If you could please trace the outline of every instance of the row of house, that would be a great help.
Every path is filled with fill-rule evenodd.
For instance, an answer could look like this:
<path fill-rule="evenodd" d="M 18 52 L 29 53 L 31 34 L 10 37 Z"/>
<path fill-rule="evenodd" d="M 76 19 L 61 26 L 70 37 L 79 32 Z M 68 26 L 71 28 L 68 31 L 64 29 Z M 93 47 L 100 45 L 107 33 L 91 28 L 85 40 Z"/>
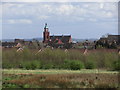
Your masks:
<path fill-rule="evenodd" d="M 120 47 L 120 35 L 109 35 L 106 37 L 102 37 L 97 41 L 97 45 L 100 45 L 107 48 L 116 48 Z"/>
<path fill-rule="evenodd" d="M 43 35 L 43 43 L 50 46 L 58 48 L 58 47 L 65 48 L 72 48 L 73 47 L 75 43 L 72 42 L 72 38 L 71 35 L 62 35 L 60 36 L 50 35 L 50 32 L 48 30 L 47 24 L 45 24 Z M 116 47 L 120 46 L 120 35 L 108 35 L 108 37 L 102 38 L 104 37 L 101 38 L 97 41 L 92 42 L 86 46 L 91 46 L 91 44 L 93 48 L 97 48 L 98 45 L 101 45 L 102 47 L 111 48 L 118 48 Z M 84 47 L 86 43 L 86 40 L 83 44 Z"/>
<path fill-rule="evenodd" d="M 35 48 L 39 48 L 41 44 L 41 42 L 35 41 L 26 41 L 23 39 L 16 39 L 12 42 L 2 42 L 2 47 L 5 48 L 13 48 L 14 47 L 19 48 L 25 46 L 23 47 L 32 48 L 30 49 Z"/>

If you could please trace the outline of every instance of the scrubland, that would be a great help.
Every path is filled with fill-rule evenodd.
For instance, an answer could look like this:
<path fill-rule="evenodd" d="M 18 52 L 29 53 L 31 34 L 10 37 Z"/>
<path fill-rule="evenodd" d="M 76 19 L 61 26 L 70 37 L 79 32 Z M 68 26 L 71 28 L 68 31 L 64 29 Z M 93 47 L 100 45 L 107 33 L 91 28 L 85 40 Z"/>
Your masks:
<path fill-rule="evenodd" d="M 120 70 L 120 62 L 119 57 L 120 57 L 117 52 L 117 50 L 109 50 L 105 49 L 95 50 L 88 50 L 87 56 L 82 53 L 84 52 L 83 50 L 79 50 L 71 49 L 66 52 L 64 50 L 58 49 L 53 50 L 49 49 L 45 49 L 42 51 L 38 53 L 37 54 L 37 50 L 32 50 L 26 49 L 22 52 L 16 52 L 16 49 L 9 49 L 7 50 L 3 50 L 2 55 L 2 67 L 7 69 L 12 68 L 29 69 L 62 69 L 79 70 L 84 68 L 89 69 L 95 69 L 95 68 L 99 69 L 116 70 Z"/>
<path fill-rule="evenodd" d="M 119 87 L 119 78 L 120 62 L 119 57 L 117 50 L 111 49 L 106 49 L 88 50 L 88 53 L 85 55 L 83 54 L 84 50 L 76 49 L 70 49 L 67 51 L 60 49 L 54 49 L 52 50 L 48 48 L 47 48 L 37 54 L 38 50 L 34 50 L 24 49 L 24 51 L 20 52 L 16 52 L 16 49 L 3 49 L 2 56 L 3 77 L 3 88 L 101 88 L 115 88 Z"/>

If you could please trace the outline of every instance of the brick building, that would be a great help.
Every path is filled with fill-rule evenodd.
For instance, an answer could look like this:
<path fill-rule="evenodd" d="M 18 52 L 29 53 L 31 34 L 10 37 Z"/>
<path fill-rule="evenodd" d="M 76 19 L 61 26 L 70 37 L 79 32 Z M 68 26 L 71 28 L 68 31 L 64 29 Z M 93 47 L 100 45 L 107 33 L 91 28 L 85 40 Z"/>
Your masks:
<path fill-rule="evenodd" d="M 44 28 L 43 37 L 43 43 L 48 44 L 50 46 L 58 48 L 59 47 L 64 47 L 68 48 L 66 47 L 70 48 L 72 44 L 72 39 L 71 35 L 63 35 L 59 36 L 51 35 L 50 37 L 50 32 L 48 30 L 47 23 L 46 23 Z"/>

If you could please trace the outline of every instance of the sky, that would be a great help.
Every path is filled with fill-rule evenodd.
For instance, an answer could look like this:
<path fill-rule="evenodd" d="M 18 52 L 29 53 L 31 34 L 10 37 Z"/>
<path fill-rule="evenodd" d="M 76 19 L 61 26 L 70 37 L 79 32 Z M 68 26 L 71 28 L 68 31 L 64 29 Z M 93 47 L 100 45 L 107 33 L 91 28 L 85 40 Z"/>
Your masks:
<path fill-rule="evenodd" d="M 118 3 L 116 2 L 14 2 L 9 2 L 9 0 L 5 2 L 1 2 L 0 7 L 2 7 L 2 12 L 0 8 L 0 13 L 2 13 L 2 18 L 0 15 L 0 23 L 2 23 L 2 38 L 5 39 L 13 39 L 17 38 L 24 39 L 38 38 L 43 37 L 43 30 L 46 22 L 48 24 L 49 32 L 50 30 L 50 35 L 70 35 L 73 37 L 71 38 L 82 39 L 86 39 L 95 38 L 99 39 L 100 37 L 109 33 L 110 34 L 118 34 Z"/>

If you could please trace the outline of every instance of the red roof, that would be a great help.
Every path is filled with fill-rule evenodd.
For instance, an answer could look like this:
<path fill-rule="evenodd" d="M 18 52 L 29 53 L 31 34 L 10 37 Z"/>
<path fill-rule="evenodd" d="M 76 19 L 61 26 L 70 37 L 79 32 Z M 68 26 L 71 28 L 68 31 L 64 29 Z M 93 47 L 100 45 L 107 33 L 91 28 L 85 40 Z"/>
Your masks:
<path fill-rule="evenodd" d="M 63 44 L 63 43 L 59 38 L 58 43 L 59 44 Z"/>

